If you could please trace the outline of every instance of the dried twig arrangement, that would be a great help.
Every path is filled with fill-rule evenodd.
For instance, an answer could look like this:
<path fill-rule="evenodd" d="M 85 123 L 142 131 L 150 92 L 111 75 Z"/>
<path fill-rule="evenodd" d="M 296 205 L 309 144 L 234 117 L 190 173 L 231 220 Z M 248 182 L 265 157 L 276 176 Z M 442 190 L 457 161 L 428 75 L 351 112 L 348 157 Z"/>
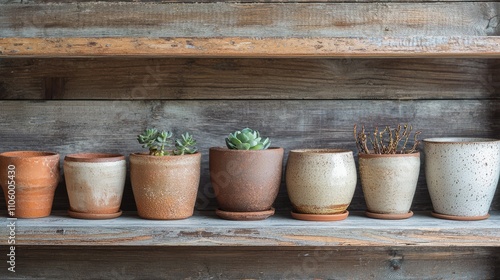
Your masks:
<path fill-rule="evenodd" d="M 354 126 L 354 137 L 356 141 L 356 145 L 359 153 L 370 154 L 408 154 L 415 153 L 418 149 L 419 143 L 418 136 L 422 131 L 418 131 L 414 133 L 414 141 L 413 146 L 409 149 L 406 148 L 412 131 L 413 130 L 412 126 L 407 124 L 403 125 L 399 125 L 394 130 L 387 126 L 382 130 L 380 132 L 377 126 L 371 136 L 366 134 L 364 125 L 363 125 L 359 134 L 356 123 Z M 367 143 L 369 141 L 373 149 L 369 149 Z"/>

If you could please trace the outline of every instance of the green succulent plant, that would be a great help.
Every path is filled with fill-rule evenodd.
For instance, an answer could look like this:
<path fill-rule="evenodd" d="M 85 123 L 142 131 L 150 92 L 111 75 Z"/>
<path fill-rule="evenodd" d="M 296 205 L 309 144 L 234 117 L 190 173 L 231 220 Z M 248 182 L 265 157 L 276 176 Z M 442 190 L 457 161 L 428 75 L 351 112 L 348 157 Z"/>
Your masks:
<path fill-rule="evenodd" d="M 175 145 L 176 149 L 174 150 L 174 154 L 176 155 L 193 154 L 197 152 L 196 144 L 196 140 L 194 140 L 193 136 L 186 132 L 186 133 L 181 135 L 182 139 L 176 139 Z"/>
<path fill-rule="evenodd" d="M 149 154 L 156 156 L 181 155 L 188 154 L 193 154 L 197 152 L 196 143 L 192 135 L 187 132 L 181 135 L 182 139 L 176 139 L 174 142 L 172 139 L 173 133 L 169 131 L 160 131 L 155 128 L 149 128 L 151 129 L 146 129 L 143 133 L 137 136 L 137 141 L 141 144 L 143 148 L 149 149 Z M 173 144 L 175 141 L 175 145 Z"/>
<path fill-rule="evenodd" d="M 227 147 L 230 149 L 243 150 L 262 150 L 266 149 L 270 146 L 270 142 L 269 138 L 262 139 L 259 132 L 249 128 L 245 128 L 240 131 L 228 134 L 230 135 L 225 139 Z"/>

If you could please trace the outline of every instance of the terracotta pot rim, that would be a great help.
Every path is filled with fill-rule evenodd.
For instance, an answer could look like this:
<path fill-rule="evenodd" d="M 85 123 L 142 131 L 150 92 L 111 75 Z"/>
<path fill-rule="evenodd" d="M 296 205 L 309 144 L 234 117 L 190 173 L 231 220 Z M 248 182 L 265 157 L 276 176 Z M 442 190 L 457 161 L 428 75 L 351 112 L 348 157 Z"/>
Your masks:
<path fill-rule="evenodd" d="M 450 220 L 465 221 L 475 221 L 488 219 L 490 216 L 490 214 L 488 213 L 484 214 L 486 215 L 474 216 L 461 216 L 455 215 L 441 214 L 434 211 L 432 211 L 431 214 L 432 216 L 437 218 Z"/>
<path fill-rule="evenodd" d="M 311 221 L 322 222 L 326 222 L 341 221 L 346 219 L 349 215 L 349 211 L 347 210 L 341 213 L 331 214 L 315 214 L 301 213 L 292 211 L 291 214 L 292 217 L 299 220 Z"/>
<path fill-rule="evenodd" d="M 500 142 L 500 139 L 489 138 L 475 137 L 440 137 L 438 138 L 428 138 L 423 140 L 424 143 L 441 144 L 476 144 L 491 143 Z"/>
<path fill-rule="evenodd" d="M 119 154 L 105 153 L 77 153 L 73 154 L 70 154 L 65 156 L 64 160 L 66 161 L 75 162 L 112 162 L 121 161 L 126 159 L 124 155 Z"/>
<path fill-rule="evenodd" d="M 73 218 L 82 219 L 93 219 L 97 220 L 106 219 L 111 219 L 116 218 L 122 215 L 122 211 L 120 209 L 118 212 L 114 213 L 107 213 L 105 214 L 95 213 L 79 212 L 71 210 L 68 210 L 68 215 Z"/>
<path fill-rule="evenodd" d="M 420 152 L 414 152 L 416 153 L 404 154 L 369 154 L 359 153 L 358 156 L 360 158 L 383 158 L 402 157 L 420 157 Z"/>
<path fill-rule="evenodd" d="M 352 150 L 344 149 L 324 148 L 314 148 L 310 149 L 306 148 L 307 149 L 294 149 L 290 151 L 290 153 L 307 154 L 338 154 L 349 153 L 353 153 L 353 151 Z"/>
<path fill-rule="evenodd" d="M 130 157 L 147 157 L 161 160 L 165 160 L 178 158 L 187 157 L 194 157 L 201 156 L 201 152 L 197 152 L 193 154 L 189 154 L 170 156 L 158 156 L 150 155 L 149 153 L 145 152 L 140 152 L 136 153 L 132 153 L 131 152 Z"/>
<path fill-rule="evenodd" d="M 226 147 L 221 147 L 210 147 L 209 150 L 212 151 L 221 151 L 235 153 L 252 153 L 267 152 L 271 151 L 276 152 L 283 151 L 285 150 L 281 147 L 269 147 L 268 149 L 262 150 L 240 150 L 230 149 Z"/>
<path fill-rule="evenodd" d="M 10 151 L 8 152 L 4 152 L 0 154 L 0 157 L 13 158 L 35 158 L 54 157 L 59 157 L 59 154 L 55 152 L 37 151 Z"/>

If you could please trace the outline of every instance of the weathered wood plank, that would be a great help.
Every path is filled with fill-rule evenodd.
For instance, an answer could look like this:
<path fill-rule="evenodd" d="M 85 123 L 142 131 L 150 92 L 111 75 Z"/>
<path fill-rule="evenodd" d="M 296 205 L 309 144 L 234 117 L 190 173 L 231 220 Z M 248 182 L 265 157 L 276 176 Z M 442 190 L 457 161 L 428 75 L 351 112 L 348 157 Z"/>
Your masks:
<path fill-rule="evenodd" d="M 0 151 L 25 149 L 52 150 L 64 155 L 81 151 L 111 152 L 126 154 L 141 150 L 135 139 L 137 134 L 149 125 L 180 132 L 189 129 L 199 140 L 199 147 L 202 154 L 202 174 L 197 209 L 214 209 L 215 203 L 208 175 L 208 147 L 222 146 L 228 133 L 247 126 L 260 130 L 263 135 L 271 138 L 274 145 L 283 147 L 288 151 L 295 148 L 317 148 L 322 147 L 355 149 L 352 137 L 353 123 L 364 124 L 368 126 L 394 124 L 401 122 L 409 122 L 422 131 L 422 137 L 477 136 L 500 138 L 500 100 L 495 99 L 479 100 L 287 100 L 251 100 L 143 101 L 0 101 Z M 422 170 L 413 209 L 430 210 L 431 206 Z M 68 202 L 64 186 L 60 185 L 54 209 L 67 209 Z M 123 205 L 124 210 L 135 210 L 130 184 L 127 184 Z M 359 185 L 350 209 L 359 210 L 366 208 Z M 277 209 L 289 209 L 290 205 L 283 185 L 276 203 Z M 500 195 L 493 202 L 493 209 L 500 209 Z"/>
<path fill-rule="evenodd" d="M 249 248 L 233 247 L 212 249 L 214 248 L 144 247 L 69 247 L 33 247 L 19 246 L 19 254 L 16 274 L 10 273 L 5 269 L 0 270 L 0 278 L 5 279 L 130 279 L 134 278 L 147 279 L 293 279 L 450 279 L 458 280 L 477 279 L 495 279 L 497 275 L 495 269 L 500 251 L 496 248 L 425 248 L 393 247 L 381 248 L 345 247 L 340 250 L 316 247 L 302 248 Z M 2 245 L 1 252 L 7 252 L 6 248 Z"/>
<path fill-rule="evenodd" d="M 484 0 L 404 0 L 406 1 L 398 0 L 222 0 L 218 1 L 210 0 L 118 0 L 120 1 L 112 0 L 0 0 L 0 4 L 33 4 L 66 3 L 79 3 L 77 2 L 85 3 L 102 2 L 111 3 L 122 2 L 129 3 L 127 2 L 140 3 L 211 3 L 215 2 L 236 3 L 399 3 L 403 2 L 408 3 L 418 3 L 441 2 L 489 2 Z"/>
<path fill-rule="evenodd" d="M 165 4 L 155 3 L 96 2 L 57 4 L 46 3 L 38 4 L 0 4 L 0 37 L 132 37 L 251 37 L 279 38 L 296 37 L 394 37 L 417 36 L 490 36 L 499 34 L 498 17 L 500 3 L 493 1 L 479 4 L 467 2 L 437 3 L 338 3 L 282 4 L 262 3 L 248 4 L 226 3 L 169 3 Z M 187 42 L 178 41 L 156 46 L 162 48 L 172 44 L 181 44 L 185 48 Z M 327 49 L 333 46 L 315 42 L 315 46 L 322 46 Z M 201 42 L 193 41 L 194 50 Z M 78 48 L 79 43 L 75 42 L 72 49 Z M 133 39 L 130 43 L 141 44 Z M 62 42 L 64 46 L 72 41 Z M 241 44 L 235 39 L 235 45 Z M 253 42 L 253 47 L 259 45 Z"/>
<path fill-rule="evenodd" d="M 418 212 L 411 219 L 397 221 L 372 219 L 365 217 L 362 212 L 351 212 L 349 217 L 344 221 L 315 223 L 313 228 L 311 222 L 294 220 L 288 212 L 281 212 L 263 221 L 229 221 L 218 218 L 213 211 L 200 211 L 189 219 L 173 221 L 153 221 L 139 218 L 136 213 L 126 213 L 120 218 L 109 220 L 82 220 L 70 218 L 65 212 L 55 212 L 51 217 L 36 219 L 17 219 L 16 224 L 16 245 L 40 246 L 45 245 L 70 246 L 230 246 L 270 247 L 279 246 L 308 246 L 337 247 L 352 246 L 375 247 L 393 246 L 428 247 L 500 247 L 500 213 L 494 211 L 489 219 L 475 222 L 462 222 L 443 220 L 432 217 L 429 212 Z M 9 236 L 5 226 L 0 229 L 1 236 Z M 0 224 L 7 224 L 7 218 L 1 217 Z M 7 245 L 7 238 L 3 238 L 0 244 Z"/>
<path fill-rule="evenodd" d="M 494 60 L 488 59 L 289 59 L 197 59 L 175 58 L 142 59 L 112 58 L 86 59 L 17 59 L 0 59 L 0 99 L 206 99 L 498 99 L 497 89 Z M 53 82 L 58 87 L 47 87 L 47 81 Z"/>
<path fill-rule="evenodd" d="M 481 57 L 494 58 L 500 57 L 500 37 L 462 36 L 449 37 L 441 36 L 431 36 L 413 37 L 364 37 L 352 38 L 348 37 L 268 38 L 222 37 L 212 38 L 147 38 L 141 37 L 95 38 L 0 38 L 0 57 L 98 57 L 103 56 L 154 57 L 294 57 L 401 57 L 456 57 L 477 58 Z"/>
<path fill-rule="evenodd" d="M 492 77 L 493 85 L 496 90 L 496 96 L 500 96 L 500 60 L 493 60 L 493 68 Z"/>
<path fill-rule="evenodd" d="M 88 3 L 56 4 L 4 4 L 0 10 L 1 37 L 0 42 L 0 56 L 96 56 L 109 55 L 148 56 L 256 56 L 263 57 L 318 56 L 342 57 L 349 56 L 476 56 L 499 57 L 499 37 L 487 37 L 499 34 L 498 13 L 500 3 L 488 2 L 479 4 L 466 2 L 443 3 L 377 3 L 307 4 L 243 4 L 225 3 L 181 4 L 107 3 Z"/>

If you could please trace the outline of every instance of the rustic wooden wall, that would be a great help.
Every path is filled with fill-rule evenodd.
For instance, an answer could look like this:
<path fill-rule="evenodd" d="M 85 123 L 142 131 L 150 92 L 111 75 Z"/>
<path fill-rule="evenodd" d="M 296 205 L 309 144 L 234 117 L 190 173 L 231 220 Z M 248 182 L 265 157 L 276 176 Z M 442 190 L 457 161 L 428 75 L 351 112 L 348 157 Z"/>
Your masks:
<path fill-rule="evenodd" d="M 203 154 L 203 169 L 197 208 L 202 210 L 216 208 L 208 176 L 208 147 L 224 145 L 224 138 L 229 132 L 248 126 L 258 129 L 266 136 L 272 137 L 273 145 L 285 147 L 286 152 L 295 148 L 328 147 L 354 149 L 352 131 L 353 123 L 371 126 L 409 122 L 422 131 L 422 138 L 445 136 L 479 136 L 500 138 L 499 60 L 490 59 L 229 59 L 153 58 L 40 59 L 0 59 L 0 151 L 23 149 L 52 150 L 64 154 L 85 151 L 117 152 L 127 154 L 141 150 L 135 139 L 136 135 L 148 126 L 171 129 L 176 132 L 188 130 L 198 137 L 200 149 Z M 422 172 L 413 208 L 417 210 L 430 210 L 431 206 Z M 63 182 L 59 187 L 54 209 L 67 209 L 68 203 Z M 128 182 L 122 209 L 129 210 L 136 209 Z M 350 210 L 362 210 L 365 206 L 359 185 Z M 276 203 L 278 209 L 290 209 L 284 185 Z M 497 194 L 493 208 L 500 209 L 500 199 Z"/>
<path fill-rule="evenodd" d="M 102 2 L 97 1 L 55 0 L 48 1 L 28 0 L 18 4 L 13 3 L 3 6 L 0 12 L 0 25 L 4 37 L 74 37 L 158 37 L 162 38 L 177 37 L 199 38 L 216 37 L 325 37 L 439 36 L 494 36 L 499 34 L 497 12 L 500 8 L 500 4 L 495 1 L 483 1 L 479 4 L 472 1 L 456 1 L 452 4 L 421 1 L 392 3 L 367 0 L 356 3 L 339 3 L 343 0 L 317 1 L 305 0 L 312 3 L 299 3 L 288 5 L 280 3 L 252 3 L 235 5 L 229 1 L 215 1 L 205 0 L 203 4 L 173 3 L 166 5 L 155 3 L 136 3 L 148 1 L 119 2 L 115 1 Z M 21 0 L 0 0 L 0 4 L 6 2 Z M 292 0 L 279 2 L 301 2 Z M 166 2 L 185 2 L 174 0 Z"/>
<path fill-rule="evenodd" d="M 216 251 L 212 248 L 166 247 L 110 247 L 88 247 L 84 250 L 80 247 L 40 246 L 36 247 L 19 247 L 19 262 L 16 277 L 43 279 L 221 279 L 399 279 L 498 279 L 500 261 L 493 256 L 500 254 L 498 248 L 477 247 L 447 248 L 370 247 L 351 247 L 341 250 L 325 247 L 295 247 L 265 248 L 219 247 Z"/>

